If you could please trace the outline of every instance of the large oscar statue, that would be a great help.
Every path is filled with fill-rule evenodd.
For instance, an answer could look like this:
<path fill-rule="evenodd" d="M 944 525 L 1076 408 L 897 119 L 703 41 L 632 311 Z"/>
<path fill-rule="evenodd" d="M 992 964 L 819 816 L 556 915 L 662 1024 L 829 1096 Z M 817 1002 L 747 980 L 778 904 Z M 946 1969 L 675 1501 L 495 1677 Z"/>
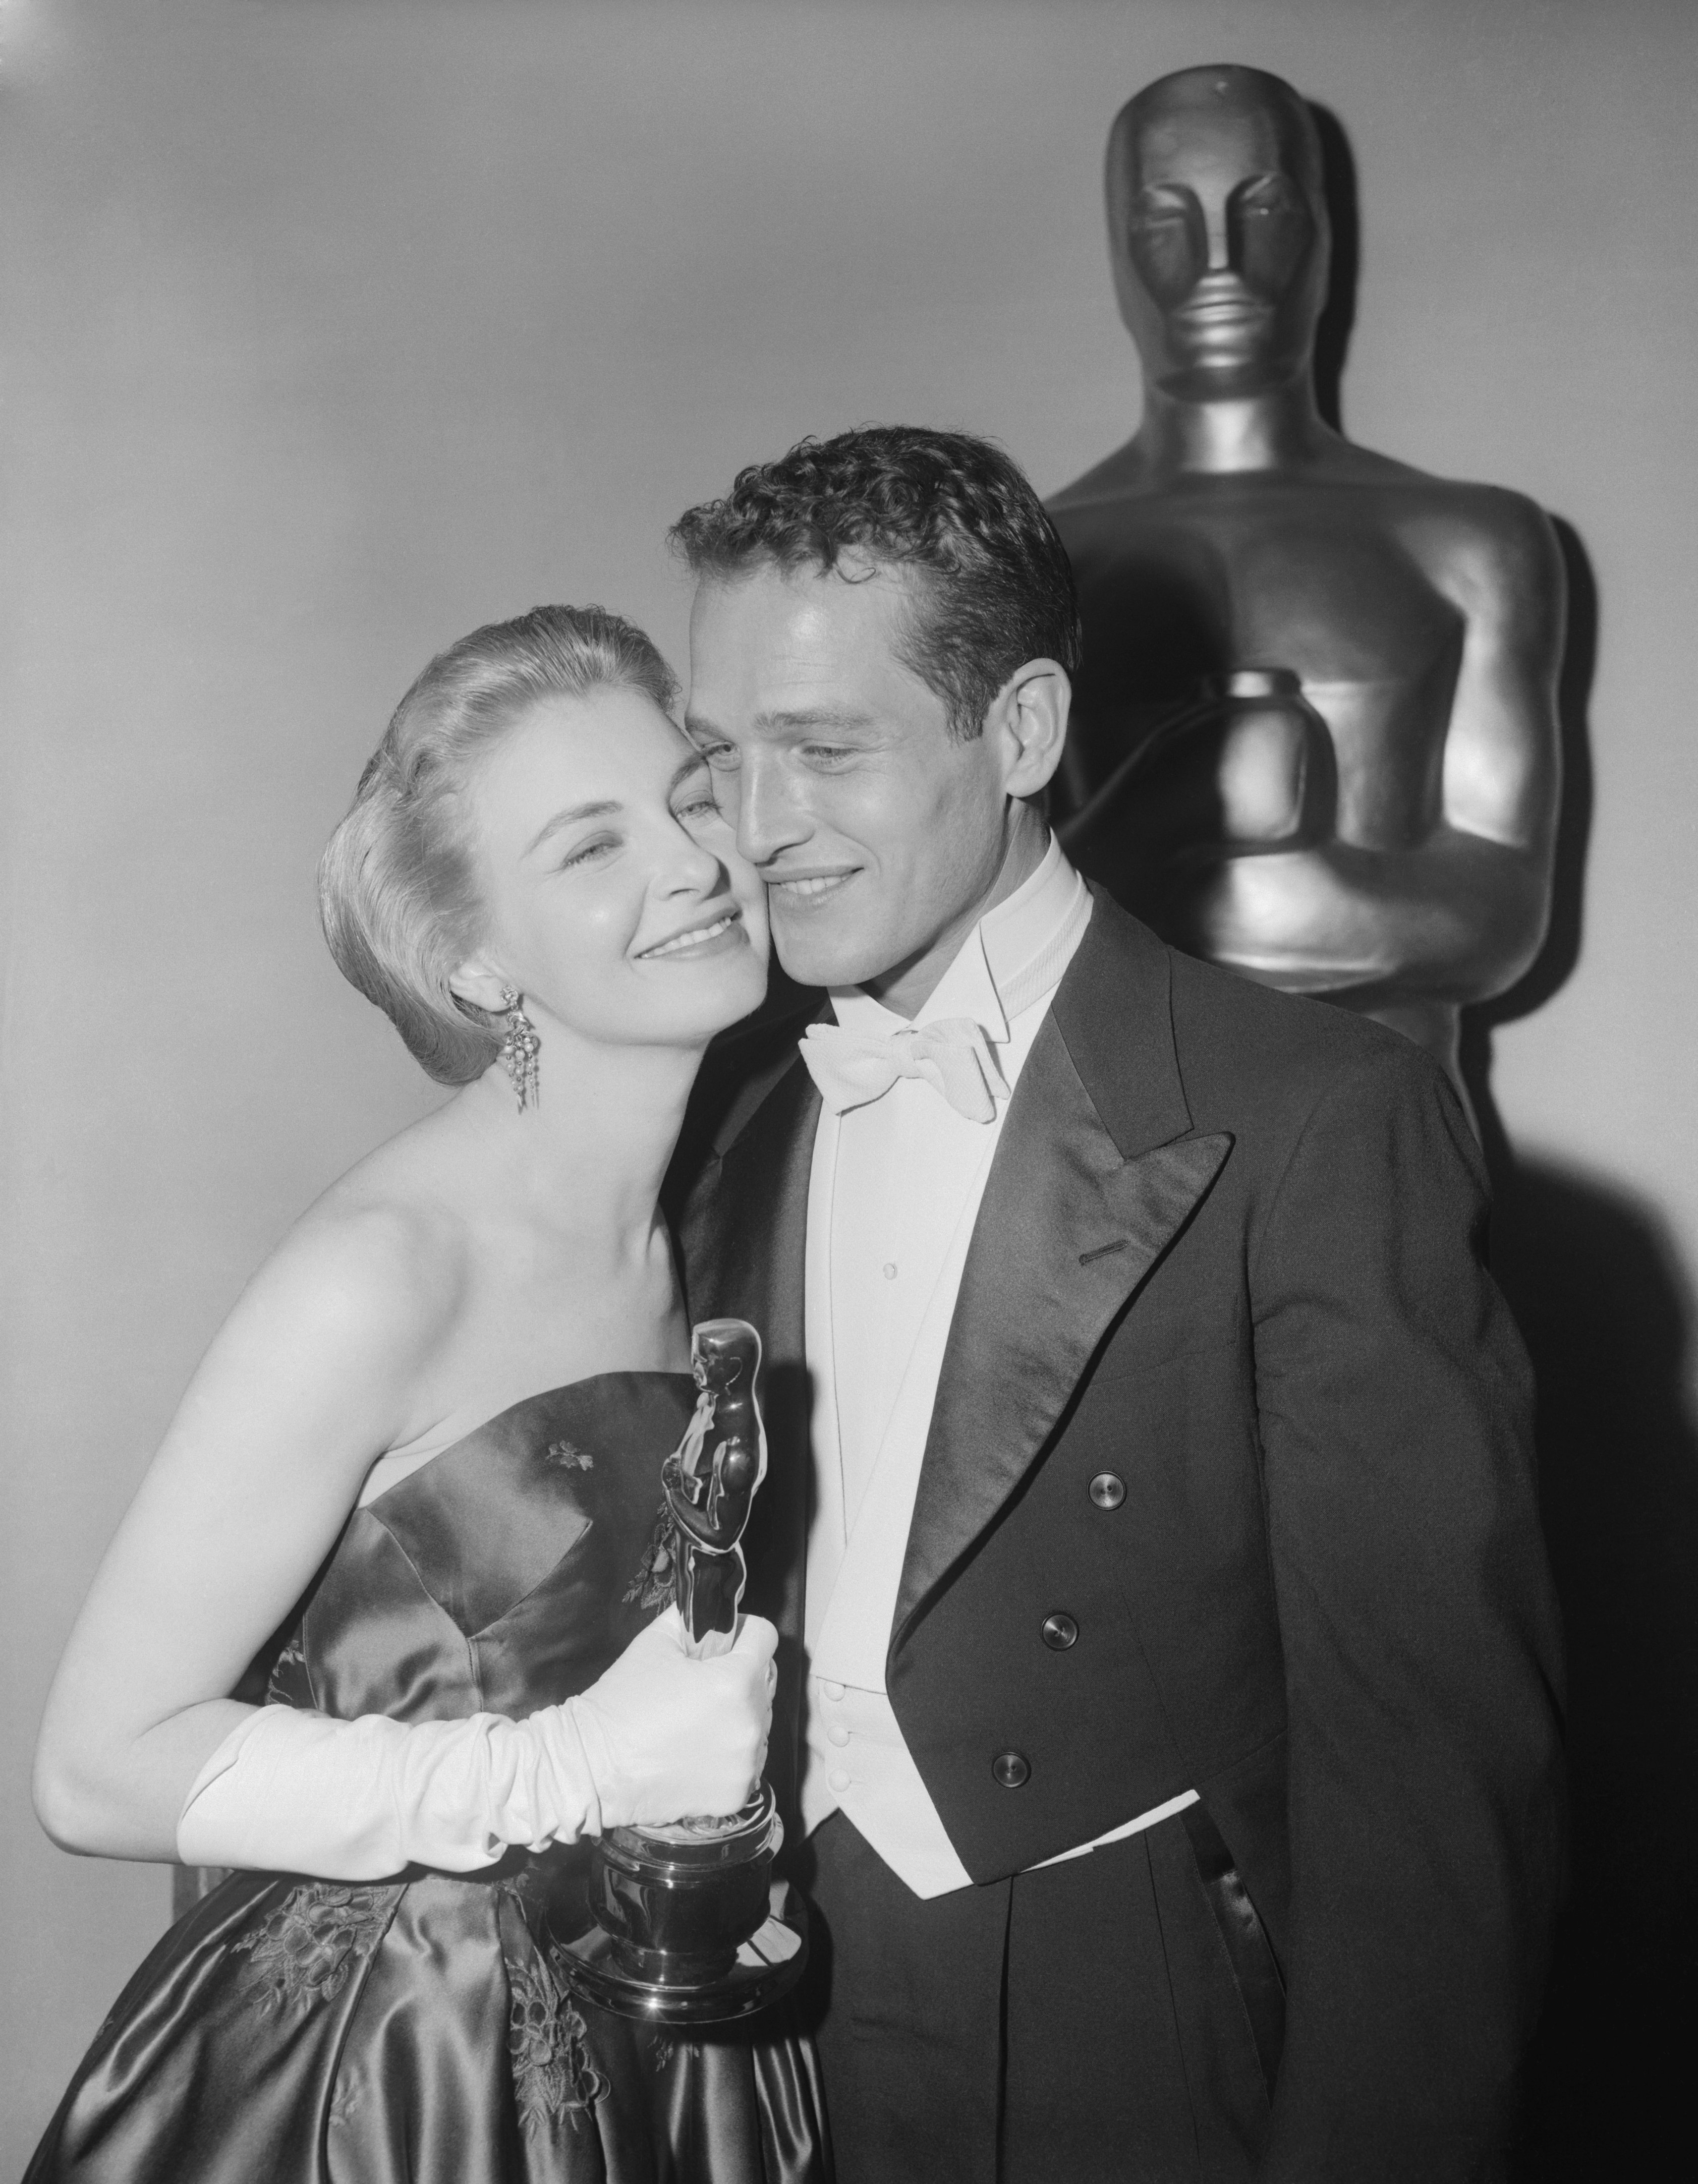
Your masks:
<path fill-rule="evenodd" d="M 1350 443 L 1321 421 L 1313 389 L 1314 339 L 1328 282 L 1329 233 L 1316 126 L 1301 98 L 1282 80 L 1244 67 L 1192 69 L 1149 85 L 1119 114 L 1108 146 L 1106 198 L 1120 307 L 1143 364 L 1144 415 L 1134 438 L 1059 495 L 1052 509 L 1079 578 L 1086 644 L 1056 816 L 1075 859 L 1176 944 L 1281 989 L 1324 995 L 1392 1025 L 1428 1048 L 1456 1075 L 1460 1008 L 1504 991 L 1532 963 L 1545 929 L 1560 777 L 1555 689 L 1565 615 L 1561 566 L 1550 524 L 1529 501 L 1508 491 L 1441 480 Z"/>
<path fill-rule="evenodd" d="M 806 1962 L 805 1914 L 791 1891 L 772 1881 L 772 1864 L 783 1834 L 770 1789 L 763 1783 L 748 1805 L 732 1816 L 692 1818 L 668 1826 L 617 1828 L 600 1839 L 591 1856 L 589 1898 L 595 1925 L 567 1952 L 567 1973 L 578 1992 L 606 2008 L 658 2024 L 695 2025 L 748 2016 L 794 1986 Z M 690 1651 L 706 1658 L 729 1649 L 747 1573 L 740 1544 L 766 1468 L 766 1444 L 755 1389 L 762 1349 L 755 1328 L 737 1318 L 700 1322 L 693 1330 L 692 1363 L 699 1400 L 685 1438 L 662 1467 L 674 1595 Z"/>

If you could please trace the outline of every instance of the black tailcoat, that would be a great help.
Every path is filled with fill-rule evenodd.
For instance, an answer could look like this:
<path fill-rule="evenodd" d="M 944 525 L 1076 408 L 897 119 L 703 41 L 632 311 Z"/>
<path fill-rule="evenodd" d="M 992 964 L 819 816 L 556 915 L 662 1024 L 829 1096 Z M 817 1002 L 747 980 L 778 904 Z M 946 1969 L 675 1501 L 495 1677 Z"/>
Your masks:
<path fill-rule="evenodd" d="M 889 1698 L 958 1853 L 979 1883 L 1028 1868 L 1194 1786 L 1267 1926 L 1288 1990 L 1285 2039 L 1261 2178 L 1476 2177 L 1508 2131 L 1516 2073 L 1536 2011 L 1561 1862 L 1557 1623 L 1535 1508 L 1528 1364 L 1503 1300 L 1483 1267 L 1487 1197 L 1477 1147 L 1451 1086 L 1427 1055 L 1346 1011 L 1277 995 L 1173 952 L 1102 895 L 1018 1082 L 979 1214 L 939 1383 L 887 1657 Z M 810 1467 L 803 1291 L 805 1212 L 819 1100 L 789 1041 L 770 1067 L 745 1072 L 713 1132 L 680 1153 L 676 1205 L 692 1314 L 743 1315 L 762 1329 L 772 1468 L 751 1539 L 751 1605 L 774 1617 L 787 1638 L 784 1703 L 795 1703 Z M 1077 1622 L 1077 1642 L 1054 1651 L 1041 1632 L 1056 1610 Z M 1022 1754 L 1026 1780 L 1004 1787 L 992 1761 Z M 774 1777 L 795 1764 L 774 1731 Z"/>

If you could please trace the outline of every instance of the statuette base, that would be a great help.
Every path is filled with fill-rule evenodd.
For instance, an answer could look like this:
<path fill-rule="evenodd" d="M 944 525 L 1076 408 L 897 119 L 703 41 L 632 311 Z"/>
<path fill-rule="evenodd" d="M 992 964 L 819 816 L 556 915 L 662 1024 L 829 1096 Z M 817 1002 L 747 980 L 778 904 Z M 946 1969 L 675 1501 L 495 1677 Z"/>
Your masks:
<path fill-rule="evenodd" d="M 751 2016 L 793 1986 L 805 1966 L 807 1951 L 805 1908 L 788 1885 L 772 1881 L 772 1864 L 783 1833 L 771 1791 L 766 1786 L 744 1811 L 720 1820 L 693 1820 L 665 1828 L 618 1828 L 598 1841 L 591 1858 L 589 1895 L 595 1925 L 567 1948 L 563 1970 L 578 1997 L 624 2016 L 667 2025 L 707 2024 Z"/>

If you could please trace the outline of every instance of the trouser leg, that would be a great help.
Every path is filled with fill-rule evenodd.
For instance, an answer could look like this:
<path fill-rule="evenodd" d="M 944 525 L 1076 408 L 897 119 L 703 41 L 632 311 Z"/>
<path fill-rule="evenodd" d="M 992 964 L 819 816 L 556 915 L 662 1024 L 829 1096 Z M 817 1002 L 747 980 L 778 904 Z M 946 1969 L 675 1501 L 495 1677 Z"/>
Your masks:
<path fill-rule="evenodd" d="M 999 2184 L 1249 2184 L 1270 2113 L 1249 2022 L 1204 1893 L 1182 1820 L 1178 1819 L 1075 1859 L 1017 1875 L 1012 1886 L 1006 1969 L 1005 2075 Z"/>
<path fill-rule="evenodd" d="M 922 1901 L 894 1875 L 844 1816 L 838 1813 L 810 1837 L 804 1880 L 813 1905 L 815 1957 L 803 2005 L 820 2059 L 838 2184 L 995 2184 L 1000 2085 L 1003 1957 L 1009 1894 L 1006 1881 Z"/>
<path fill-rule="evenodd" d="M 913 1897 L 841 1814 L 810 1838 L 817 1957 L 807 2014 L 818 2045 L 840 2184 L 1248 2184 L 1270 2110 L 1251 2029 L 1181 1822 L 1176 1820 L 1073 1860 L 924 1902 Z"/>

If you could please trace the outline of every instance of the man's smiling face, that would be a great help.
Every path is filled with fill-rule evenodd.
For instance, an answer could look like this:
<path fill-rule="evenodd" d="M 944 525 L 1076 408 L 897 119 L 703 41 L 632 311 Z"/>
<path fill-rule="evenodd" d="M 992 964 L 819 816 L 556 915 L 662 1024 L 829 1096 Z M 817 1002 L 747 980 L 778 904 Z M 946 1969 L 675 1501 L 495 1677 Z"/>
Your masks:
<path fill-rule="evenodd" d="M 966 739 L 952 735 L 945 703 L 899 655 L 924 580 L 898 568 L 852 566 L 846 575 L 759 564 L 743 574 L 701 583 L 691 616 L 690 733 L 708 758 L 724 815 L 736 827 L 739 847 L 768 883 L 774 940 L 786 972 L 806 985 L 868 985 L 896 1008 L 910 1011 L 936 982 L 996 886 L 1008 834 L 1008 771 L 1018 753 L 996 730 Z"/>

